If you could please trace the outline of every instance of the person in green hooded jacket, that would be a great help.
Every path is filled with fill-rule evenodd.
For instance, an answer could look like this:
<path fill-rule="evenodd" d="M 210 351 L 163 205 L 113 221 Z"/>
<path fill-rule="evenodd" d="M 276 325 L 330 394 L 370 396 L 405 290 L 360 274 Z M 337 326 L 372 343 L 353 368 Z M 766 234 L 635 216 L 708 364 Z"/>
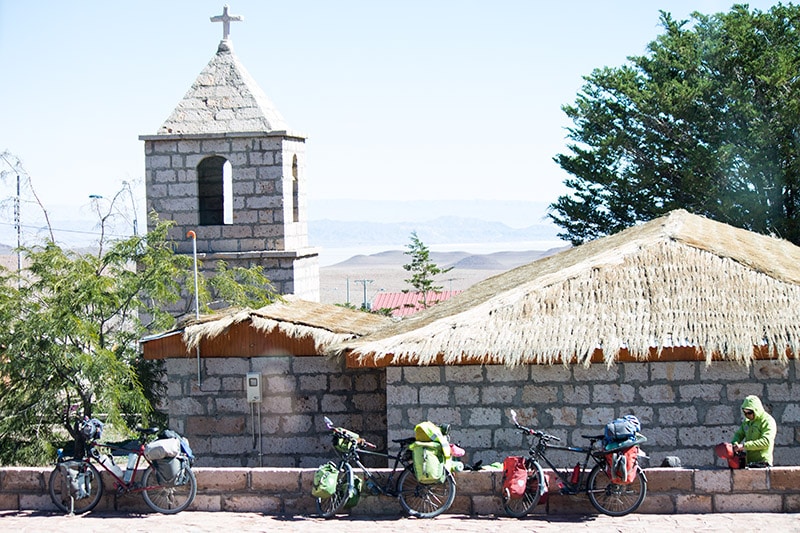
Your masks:
<path fill-rule="evenodd" d="M 758 396 L 750 395 L 745 398 L 741 408 L 745 419 L 734 434 L 732 443 L 734 452 L 745 452 L 747 467 L 764 467 L 773 465 L 773 452 L 777 428 L 775 420 L 764 408 Z"/>

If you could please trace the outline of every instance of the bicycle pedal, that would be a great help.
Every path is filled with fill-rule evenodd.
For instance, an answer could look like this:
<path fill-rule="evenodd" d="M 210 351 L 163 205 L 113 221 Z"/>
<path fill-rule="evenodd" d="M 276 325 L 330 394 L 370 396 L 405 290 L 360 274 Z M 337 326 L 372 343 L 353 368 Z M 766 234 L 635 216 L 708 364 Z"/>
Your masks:
<path fill-rule="evenodd" d="M 562 487 L 560 490 L 560 494 L 565 495 L 575 495 L 578 493 L 575 489 L 567 487 Z"/>

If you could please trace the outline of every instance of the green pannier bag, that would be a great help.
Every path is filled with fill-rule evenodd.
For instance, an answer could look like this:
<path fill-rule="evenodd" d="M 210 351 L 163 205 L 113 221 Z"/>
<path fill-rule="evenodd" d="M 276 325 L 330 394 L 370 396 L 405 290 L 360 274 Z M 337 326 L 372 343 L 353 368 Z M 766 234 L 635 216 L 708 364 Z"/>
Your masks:
<path fill-rule="evenodd" d="M 441 443 L 435 442 L 421 442 L 417 441 L 408 446 L 412 451 L 414 471 L 416 477 L 419 482 L 423 484 L 429 484 L 440 483 L 444 481 L 446 474 L 446 461 Z"/>
<path fill-rule="evenodd" d="M 357 505 L 360 500 L 361 491 L 362 487 L 362 479 L 357 476 L 354 476 L 353 484 L 353 488 L 349 497 L 345 505 L 345 508 L 351 508 Z"/>
<path fill-rule="evenodd" d="M 338 470 L 335 464 L 330 462 L 321 465 L 315 473 L 312 488 L 312 496 L 324 499 L 329 498 L 335 493 L 338 479 Z"/>

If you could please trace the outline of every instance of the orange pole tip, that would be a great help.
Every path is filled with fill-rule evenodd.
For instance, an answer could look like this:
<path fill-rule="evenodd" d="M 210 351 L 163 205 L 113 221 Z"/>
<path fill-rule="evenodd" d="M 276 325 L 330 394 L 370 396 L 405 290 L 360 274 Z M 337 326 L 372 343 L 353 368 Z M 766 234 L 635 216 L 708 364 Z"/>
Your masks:
<path fill-rule="evenodd" d="M 196 239 L 196 233 L 192 230 L 191 230 L 187 232 L 187 237 L 191 238 Z"/>

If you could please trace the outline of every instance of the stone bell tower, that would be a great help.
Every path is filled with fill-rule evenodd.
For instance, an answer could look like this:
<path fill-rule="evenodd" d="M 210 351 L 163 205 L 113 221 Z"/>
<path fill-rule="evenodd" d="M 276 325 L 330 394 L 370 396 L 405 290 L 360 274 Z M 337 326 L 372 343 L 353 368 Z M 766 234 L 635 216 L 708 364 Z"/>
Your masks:
<path fill-rule="evenodd" d="M 211 17 L 211 22 L 223 22 L 223 36 L 216 53 L 155 135 L 140 135 L 145 144 L 146 199 L 148 212 L 155 211 L 161 220 L 175 220 L 170 236 L 177 244 L 178 253 L 193 255 L 194 242 L 186 235 L 192 230 L 196 235 L 197 253 L 205 271 L 212 271 L 221 259 L 231 267 L 260 265 L 280 294 L 294 294 L 309 301 L 320 301 L 318 250 L 308 247 L 308 229 L 306 209 L 305 136 L 290 130 L 281 115 L 236 57 L 230 38 L 230 22 L 241 21 L 242 17 L 229 14 L 226 5 L 221 16 Z"/>

